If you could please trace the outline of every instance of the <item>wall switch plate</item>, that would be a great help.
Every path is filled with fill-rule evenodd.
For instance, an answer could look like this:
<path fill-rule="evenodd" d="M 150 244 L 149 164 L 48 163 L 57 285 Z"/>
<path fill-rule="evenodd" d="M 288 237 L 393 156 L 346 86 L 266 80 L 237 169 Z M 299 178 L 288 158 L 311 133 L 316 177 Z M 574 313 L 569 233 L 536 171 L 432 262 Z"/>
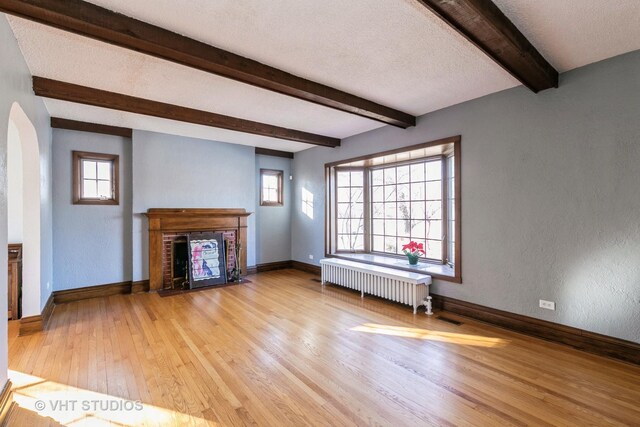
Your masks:
<path fill-rule="evenodd" d="M 543 300 L 539 300 L 539 307 L 542 308 L 550 310 L 555 310 L 555 302 Z"/>
<path fill-rule="evenodd" d="M 311 254 L 309 254 L 309 259 L 312 260 L 314 259 L 314 256 Z"/>

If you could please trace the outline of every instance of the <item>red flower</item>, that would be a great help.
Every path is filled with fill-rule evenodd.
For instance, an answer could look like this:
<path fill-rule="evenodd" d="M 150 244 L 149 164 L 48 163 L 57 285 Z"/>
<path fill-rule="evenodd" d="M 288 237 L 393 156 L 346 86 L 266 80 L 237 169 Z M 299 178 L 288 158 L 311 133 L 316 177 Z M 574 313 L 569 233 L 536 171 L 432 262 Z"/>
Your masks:
<path fill-rule="evenodd" d="M 417 252 L 418 253 L 425 254 L 424 247 L 423 243 L 418 244 L 418 243 L 414 241 L 410 241 L 407 245 L 403 245 L 402 249 L 405 253 L 408 252 L 413 255 Z"/>

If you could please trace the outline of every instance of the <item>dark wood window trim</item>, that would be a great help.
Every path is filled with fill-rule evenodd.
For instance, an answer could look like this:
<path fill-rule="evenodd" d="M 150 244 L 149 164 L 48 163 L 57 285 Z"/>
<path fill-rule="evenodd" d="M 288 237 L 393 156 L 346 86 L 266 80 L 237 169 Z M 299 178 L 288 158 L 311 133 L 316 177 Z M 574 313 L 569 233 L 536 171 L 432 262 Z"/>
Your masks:
<path fill-rule="evenodd" d="M 283 206 L 283 170 L 260 169 L 260 206 Z M 264 194 L 263 190 L 264 184 L 264 176 L 277 176 L 277 202 L 269 201 L 264 200 Z"/>
<path fill-rule="evenodd" d="M 72 183 L 73 189 L 73 204 L 96 205 L 119 205 L 119 155 L 86 152 L 74 151 L 72 153 L 73 177 Z M 108 161 L 111 162 L 112 194 L 112 198 L 107 199 L 82 197 L 83 170 L 82 165 L 82 160 Z"/>
<path fill-rule="evenodd" d="M 443 232 L 446 236 L 442 243 L 442 260 L 424 260 L 428 263 L 453 265 L 453 276 L 433 274 L 435 278 L 462 284 L 461 237 L 461 161 L 460 136 L 454 136 L 425 143 L 329 163 L 325 164 L 325 257 L 346 255 L 353 252 L 337 250 L 336 233 L 333 229 L 333 223 L 337 215 L 337 205 L 336 201 L 337 185 L 335 174 L 337 170 L 365 170 L 365 175 L 365 239 L 364 250 L 355 253 L 367 253 L 392 258 L 405 258 L 401 255 L 396 255 L 371 251 L 370 212 L 371 207 L 368 198 L 370 187 L 368 181 L 369 175 L 368 171 L 374 168 L 398 165 L 427 160 L 429 158 L 439 157 L 443 159 L 443 166 L 445 166 L 449 157 L 453 156 L 453 186 L 454 212 L 449 212 L 449 189 L 450 181 L 448 176 L 443 176 L 442 206 L 443 212 Z M 416 152 L 423 149 L 426 154 L 420 158 L 402 159 L 395 161 L 386 161 L 382 164 L 378 163 L 380 158 L 408 152 Z M 448 260 L 449 250 L 448 245 L 451 238 L 448 227 L 448 221 L 451 216 L 455 217 L 453 237 L 454 261 Z M 410 271 L 425 272 L 419 269 L 406 268 Z M 378 264 L 382 266 L 389 266 L 384 264 Z"/>

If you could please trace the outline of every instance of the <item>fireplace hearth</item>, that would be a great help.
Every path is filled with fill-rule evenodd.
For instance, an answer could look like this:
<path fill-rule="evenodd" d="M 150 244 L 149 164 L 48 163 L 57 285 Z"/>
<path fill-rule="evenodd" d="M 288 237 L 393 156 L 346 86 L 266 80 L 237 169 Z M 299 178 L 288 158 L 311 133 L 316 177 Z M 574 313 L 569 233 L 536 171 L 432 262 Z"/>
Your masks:
<path fill-rule="evenodd" d="M 149 220 L 149 274 L 150 290 L 173 289 L 180 289 L 181 285 L 188 289 L 184 284 L 189 257 L 188 236 L 194 233 L 222 233 L 224 244 L 226 263 L 222 268 L 226 268 L 227 275 L 234 267 L 237 261 L 245 275 L 247 270 L 246 258 L 247 238 L 247 217 L 252 214 L 242 209 L 149 209 L 146 214 Z M 240 244 L 240 259 L 236 260 L 233 254 L 236 243 Z"/>

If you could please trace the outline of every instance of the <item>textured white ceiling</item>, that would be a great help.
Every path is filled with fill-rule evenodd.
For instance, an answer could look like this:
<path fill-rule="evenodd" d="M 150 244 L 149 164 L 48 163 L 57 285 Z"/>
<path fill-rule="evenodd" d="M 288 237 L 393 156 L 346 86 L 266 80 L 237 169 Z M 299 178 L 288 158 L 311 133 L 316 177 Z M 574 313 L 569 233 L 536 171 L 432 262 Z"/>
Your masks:
<path fill-rule="evenodd" d="M 519 84 L 502 69 L 414 0 L 395 1 L 383 0 L 271 0 L 267 2 L 255 0 L 91 0 L 96 4 L 262 62 L 295 74 L 413 114 L 419 115 L 514 86 Z M 264 90 L 20 19 L 8 17 L 31 72 L 36 75 L 151 99 L 341 138 L 380 127 L 380 123 Z M 638 29 L 625 27 L 640 8 L 640 0 L 616 0 L 622 6 L 625 26 L 616 27 L 617 13 L 610 12 L 611 7 L 598 0 L 497 0 L 506 12 L 535 44 L 539 42 L 542 53 L 556 65 L 589 63 L 631 50 L 640 38 L 629 41 L 623 35 L 637 34 Z M 45 100 L 51 115 L 61 117 L 292 151 L 304 149 L 310 145 L 284 141 L 56 101 Z M 609 34 L 598 50 L 589 45 L 589 40 L 574 35 L 584 32 L 583 25 L 569 22 L 571 8 L 580 9 L 587 4 L 583 13 L 589 16 L 588 27 L 600 39 Z M 573 24 L 580 29 L 567 28 Z"/>
<path fill-rule="evenodd" d="M 531 42 L 560 73 L 595 62 L 640 49 L 640 0 L 493 0 Z"/>

